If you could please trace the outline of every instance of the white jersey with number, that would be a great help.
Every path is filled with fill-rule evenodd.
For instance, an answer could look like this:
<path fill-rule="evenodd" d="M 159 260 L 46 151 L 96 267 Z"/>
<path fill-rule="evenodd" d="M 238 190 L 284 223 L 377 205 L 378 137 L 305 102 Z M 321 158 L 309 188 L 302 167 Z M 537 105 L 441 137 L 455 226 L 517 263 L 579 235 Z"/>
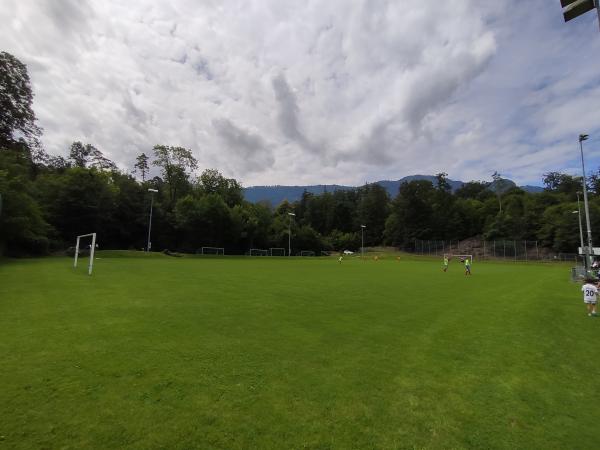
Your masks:
<path fill-rule="evenodd" d="M 582 290 L 584 297 L 584 302 L 587 303 L 595 303 L 597 300 L 598 289 L 595 285 L 587 283 L 582 286 Z"/>

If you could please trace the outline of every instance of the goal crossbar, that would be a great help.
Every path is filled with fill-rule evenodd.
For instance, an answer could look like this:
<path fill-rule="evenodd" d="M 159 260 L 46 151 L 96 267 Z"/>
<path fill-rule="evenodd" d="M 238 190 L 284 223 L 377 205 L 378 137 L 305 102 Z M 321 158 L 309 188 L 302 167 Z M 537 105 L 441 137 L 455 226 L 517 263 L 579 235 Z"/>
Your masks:
<path fill-rule="evenodd" d="M 77 267 L 80 243 L 81 238 L 92 237 L 92 243 L 90 249 L 90 256 L 88 268 L 88 275 L 92 275 L 95 248 L 96 244 L 96 233 L 91 233 L 77 236 L 75 252 L 74 259 L 74 268 Z"/>
<path fill-rule="evenodd" d="M 261 249 L 251 248 L 249 252 L 249 256 L 267 256 L 269 255 L 269 251 L 265 249 Z"/>
<path fill-rule="evenodd" d="M 224 255 L 224 248 L 220 247 L 201 247 L 201 254 L 204 255 Z"/>
<path fill-rule="evenodd" d="M 286 256 L 286 249 L 284 248 L 269 248 L 269 255 L 272 256 Z M 275 255 L 274 253 L 282 253 L 279 255 L 280 254 Z"/>
<path fill-rule="evenodd" d="M 469 254 L 444 254 L 443 256 L 445 257 L 452 258 L 456 257 L 461 258 L 469 258 L 469 259 L 472 263 L 473 259 L 473 255 Z"/>

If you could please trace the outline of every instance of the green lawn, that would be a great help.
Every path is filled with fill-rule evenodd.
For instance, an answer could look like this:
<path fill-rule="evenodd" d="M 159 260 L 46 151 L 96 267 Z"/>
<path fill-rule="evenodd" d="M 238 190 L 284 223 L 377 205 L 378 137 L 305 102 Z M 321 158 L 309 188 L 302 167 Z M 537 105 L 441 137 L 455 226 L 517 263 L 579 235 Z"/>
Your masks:
<path fill-rule="evenodd" d="M 595 449 L 599 444 L 600 319 L 586 317 L 578 286 L 569 282 L 569 266 L 474 262 L 472 277 L 464 277 L 458 262 L 452 262 L 448 274 L 441 271 L 441 260 L 385 260 L 375 261 L 319 259 L 119 257 L 118 253 L 100 252 L 92 278 L 85 275 L 85 262 L 75 272 L 68 258 L 0 261 L 0 448 L 204 449 L 271 448 L 414 448 Z"/>

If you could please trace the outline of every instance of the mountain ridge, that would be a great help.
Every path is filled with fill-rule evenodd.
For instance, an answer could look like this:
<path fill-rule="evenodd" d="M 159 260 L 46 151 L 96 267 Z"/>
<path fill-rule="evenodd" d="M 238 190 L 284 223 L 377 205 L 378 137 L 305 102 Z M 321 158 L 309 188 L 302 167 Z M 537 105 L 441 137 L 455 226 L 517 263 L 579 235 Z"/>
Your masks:
<path fill-rule="evenodd" d="M 252 203 L 256 203 L 260 201 L 267 201 L 276 206 L 285 200 L 292 202 L 299 200 L 305 191 L 315 194 L 321 194 L 325 192 L 332 192 L 338 190 L 351 190 L 356 189 L 361 186 L 351 186 L 335 184 L 317 184 L 313 185 L 266 185 L 250 186 L 243 189 L 245 199 Z M 392 198 L 397 195 L 400 185 L 404 182 L 420 180 L 430 181 L 435 185 L 436 178 L 432 175 L 417 175 L 406 176 L 397 180 L 380 180 L 369 184 L 377 184 L 385 188 L 388 193 Z M 535 193 L 543 191 L 543 188 L 538 186 L 525 185 L 518 187 L 528 192 Z M 447 179 L 453 192 L 463 186 L 465 182 L 457 180 Z M 511 180 L 506 179 L 510 186 L 518 186 Z"/>

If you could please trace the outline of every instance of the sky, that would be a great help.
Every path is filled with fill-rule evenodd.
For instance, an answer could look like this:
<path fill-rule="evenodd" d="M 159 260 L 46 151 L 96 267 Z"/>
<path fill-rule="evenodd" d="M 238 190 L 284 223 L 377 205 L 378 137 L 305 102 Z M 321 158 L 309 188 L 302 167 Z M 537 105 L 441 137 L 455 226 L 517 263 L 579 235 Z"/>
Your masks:
<path fill-rule="evenodd" d="M 95 145 L 124 170 L 131 171 L 137 154 L 151 154 L 156 143 L 191 148 L 201 169 L 214 168 L 246 185 L 359 184 L 372 181 L 443 172 L 457 180 L 490 180 L 494 170 L 520 184 L 540 185 L 543 174 L 552 170 L 580 174 L 578 134 L 590 134 L 585 146 L 587 170 L 596 171 L 600 165 L 600 32 L 595 11 L 564 24 L 559 0 L 500 1 L 454 0 L 177 0 L 165 1 L 4 0 L 0 13 L 0 50 L 11 53 L 27 64 L 35 96 L 33 108 L 44 131 L 42 142 L 49 154 L 66 155 L 73 140 Z"/>

